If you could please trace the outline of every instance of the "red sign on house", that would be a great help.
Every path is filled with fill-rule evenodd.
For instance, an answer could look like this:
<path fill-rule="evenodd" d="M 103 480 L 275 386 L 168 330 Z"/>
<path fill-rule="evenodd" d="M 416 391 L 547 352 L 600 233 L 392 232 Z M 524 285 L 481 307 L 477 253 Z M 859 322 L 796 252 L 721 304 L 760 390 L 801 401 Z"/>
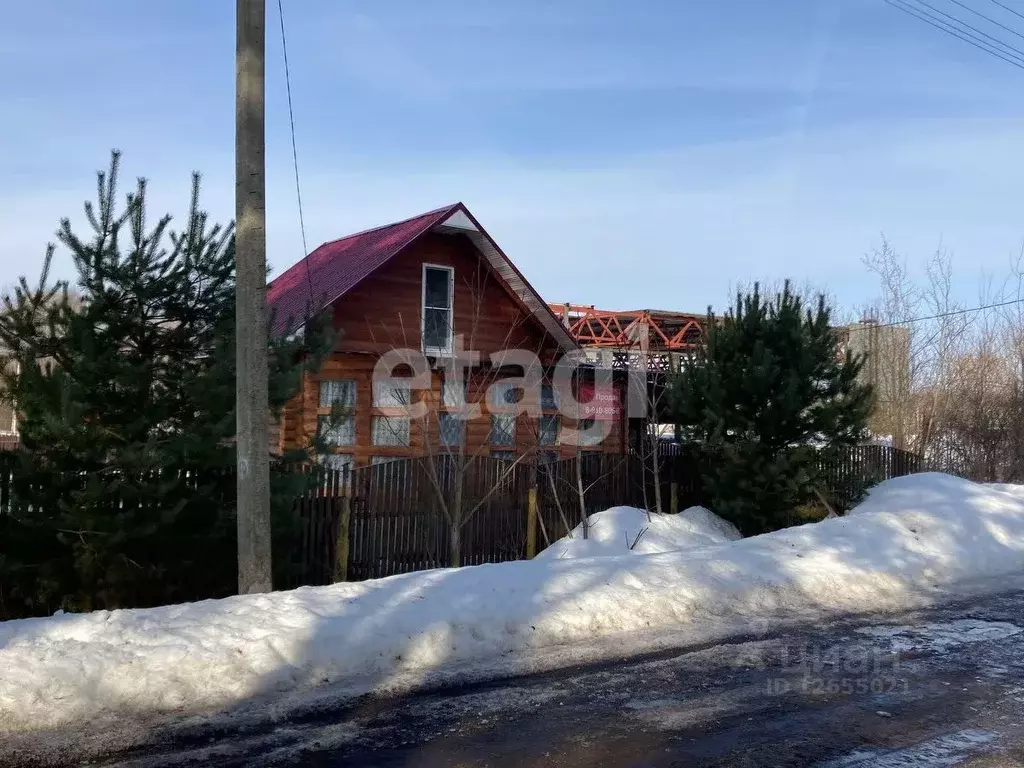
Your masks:
<path fill-rule="evenodd" d="M 593 383 L 582 383 L 579 387 L 578 398 L 580 402 L 579 409 L 580 419 L 593 419 L 603 421 L 612 421 L 619 420 L 621 416 L 621 406 L 618 388 L 605 386 L 596 389 Z"/>

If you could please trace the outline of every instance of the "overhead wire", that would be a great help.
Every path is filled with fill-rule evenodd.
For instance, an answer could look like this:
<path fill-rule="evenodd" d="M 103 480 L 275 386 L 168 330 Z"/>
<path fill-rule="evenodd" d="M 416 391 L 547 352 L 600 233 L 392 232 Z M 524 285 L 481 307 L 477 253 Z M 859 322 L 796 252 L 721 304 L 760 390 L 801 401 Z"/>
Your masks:
<path fill-rule="evenodd" d="M 1012 58 L 996 48 L 982 42 L 976 42 L 973 35 L 968 35 L 957 28 L 931 15 L 917 9 L 900 0 L 883 0 L 888 4 L 946 33 L 1018 68 L 1024 69 L 1024 58 Z"/>
<path fill-rule="evenodd" d="M 996 5 L 1021 18 L 1024 19 L 1024 15 L 1011 7 L 1006 5 L 998 0 L 989 0 Z"/>
<path fill-rule="evenodd" d="M 1012 56 L 1024 58 L 1024 51 L 1019 49 L 988 33 L 964 21 L 960 18 L 936 7 L 925 0 L 903 0 L 903 2 L 915 3 L 936 13 L 947 19 L 963 33 L 979 40 L 984 39 L 988 45 L 997 44 Z M 950 0 L 958 5 L 971 9 L 958 0 Z M 965 28 L 981 36 L 980 38 L 960 28 Z"/>
<path fill-rule="evenodd" d="M 899 321 L 884 323 L 872 323 L 873 327 L 881 328 L 890 327 L 897 327 L 909 325 L 920 322 L 930 321 L 982 311 L 990 309 L 994 309 L 1024 303 L 1024 297 L 1016 299 L 973 307 L 958 309 L 927 316 L 911 318 Z"/>
<path fill-rule="evenodd" d="M 289 62 L 282 0 L 277 0 L 283 56 L 290 130 L 295 187 L 306 277 L 309 290 L 310 312 L 312 312 L 313 296 L 313 286 L 309 266 L 309 257 L 304 220 L 304 213 L 301 192 L 300 174 L 297 156 L 297 145 Z"/>
<path fill-rule="evenodd" d="M 1000 22 L 986 15 L 964 3 L 959 0 L 948 0 L 951 2 L 978 16 L 992 24 L 1001 28 L 1024 40 L 1024 35 L 1011 27 Z"/>

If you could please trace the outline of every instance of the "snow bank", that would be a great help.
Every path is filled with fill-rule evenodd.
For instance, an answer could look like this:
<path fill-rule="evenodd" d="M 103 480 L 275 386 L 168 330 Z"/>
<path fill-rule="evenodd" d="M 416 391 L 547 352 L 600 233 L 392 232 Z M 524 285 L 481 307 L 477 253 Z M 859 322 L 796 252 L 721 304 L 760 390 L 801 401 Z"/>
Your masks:
<path fill-rule="evenodd" d="M 417 684 L 432 670 L 499 665 L 509 659 L 566 657 L 566 664 L 583 660 L 581 649 L 600 640 L 606 658 L 649 649 L 657 638 L 703 643 L 732 633 L 765 630 L 786 621 L 819 620 L 836 613 L 894 610 L 921 603 L 928 588 L 1010 573 L 1024 565 L 1024 497 L 943 475 L 925 474 L 885 482 L 851 515 L 757 537 L 641 557 L 556 558 L 417 573 L 373 581 L 143 610 L 103 612 L 0 623 L 0 731 L 28 731 L 79 724 L 98 715 L 142 718 L 230 708 L 271 694 L 278 700 L 330 691 L 361 691 Z"/>
<path fill-rule="evenodd" d="M 735 526 L 702 507 L 691 507 L 677 514 L 658 514 L 627 506 L 619 506 L 591 515 L 588 519 L 587 538 L 583 538 L 582 525 L 576 526 L 571 535 L 558 540 L 539 554 L 538 559 L 568 559 L 635 554 L 652 554 L 725 543 L 739 539 L 741 535 Z"/>

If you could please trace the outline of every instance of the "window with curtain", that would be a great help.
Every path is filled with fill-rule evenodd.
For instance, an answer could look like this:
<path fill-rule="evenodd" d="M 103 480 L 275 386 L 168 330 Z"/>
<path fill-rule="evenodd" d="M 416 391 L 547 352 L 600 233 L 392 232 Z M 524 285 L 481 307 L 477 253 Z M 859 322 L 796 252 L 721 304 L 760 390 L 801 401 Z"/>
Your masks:
<path fill-rule="evenodd" d="M 408 408 L 412 402 L 412 395 L 411 382 L 399 380 L 373 381 L 373 405 L 377 408 Z"/>
<path fill-rule="evenodd" d="M 373 416 L 371 420 L 372 444 L 378 446 L 408 446 L 410 442 L 410 419 L 406 417 L 386 416 Z"/>
<path fill-rule="evenodd" d="M 335 419 L 328 415 L 320 415 L 318 419 L 318 428 L 321 439 L 329 446 L 351 446 L 355 444 L 355 421 L 353 415 L 344 416 Z"/>
<path fill-rule="evenodd" d="M 491 386 L 491 401 L 495 407 L 514 406 L 522 398 L 523 390 L 513 381 L 496 381 Z"/>
<path fill-rule="evenodd" d="M 461 418 L 458 414 L 444 412 L 440 412 L 438 416 L 439 424 L 439 436 L 441 445 L 446 446 L 458 446 L 464 444 L 465 438 L 465 420 Z"/>
<path fill-rule="evenodd" d="M 346 380 L 321 380 L 320 385 L 319 408 L 330 408 L 336 406 L 354 408 L 356 403 L 356 380 L 344 379 Z"/>

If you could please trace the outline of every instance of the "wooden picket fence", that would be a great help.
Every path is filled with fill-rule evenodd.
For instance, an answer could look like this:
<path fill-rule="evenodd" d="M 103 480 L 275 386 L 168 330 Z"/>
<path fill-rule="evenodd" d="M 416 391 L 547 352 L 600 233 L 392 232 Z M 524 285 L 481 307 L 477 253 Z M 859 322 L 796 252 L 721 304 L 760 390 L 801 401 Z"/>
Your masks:
<path fill-rule="evenodd" d="M 826 494 L 830 496 L 830 502 L 842 511 L 856 503 L 855 495 L 858 490 L 886 480 L 920 472 L 927 469 L 920 455 L 886 445 L 858 445 L 835 450 L 819 451 L 816 469 L 824 484 Z"/>
<path fill-rule="evenodd" d="M 453 565 L 451 533 L 455 519 L 459 534 L 459 566 L 521 559 L 535 554 L 579 525 L 584 516 L 617 505 L 654 508 L 654 472 L 637 456 L 593 452 L 569 459 L 545 462 L 515 462 L 483 456 L 460 463 L 452 457 L 408 458 L 342 471 L 303 466 L 297 470 L 308 476 L 305 490 L 295 499 L 295 529 L 290 568 L 284 588 L 374 578 Z M 819 469 L 833 503 L 844 509 L 853 488 L 866 481 L 875 482 L 922 470 L 921 457 L 886 446 L 861 446 L 819 454 Z M 701 483 L 701 463 L 714 460 L 694 446 L 671 446 L 662 451 L 660 469 L 662 508 L 669 512 L 708 502 Z M 13 456 L 0 453 L 0 516 L 9 511 L 14 467 Z M 463 485 L 461 513 L 453 511 L 456 485 Z"/>
<path fill-rule="evenodd" d="M 396 460 L 351 470 L 351 526 L 348 539 L 347 577 L 351 579 L 371 578 L 431 568 L 521 559 L 526 552 L 526 503 L 528 496 L 527 466 L 523 464 L 484 456 L 467 457 L 439 456 Z M 451 528 L 459 529 L 459 558 L 452 558 Z M 455 509 L 456 487 L 461 479 L 462 503 Z"/>
<path fill-rule="evenodd" d="M 531 466 L 485 456 L 467 457 L 437 456 L 400 459 L 353 469 L 315 470 L 310 490 L 296 503 L 301 533 L 295 552 L 295 578 L 303 584 L 325 584 L 333 581 L 369 579 L 432 568 L 522 559 L 527 553 L 527 514 Z M 458 527 L 459 558 L 452 558 L 452 527 Z M 455 489 L 461 478 L 462 503 L 455 509 Z"/>
<path fill-rule="evenodd" d="M 580 457 L 539 463 L 533 471 L 537 489 L 538 549 L 542 549 L 566 535 L 581 523 L 584 517 L 614 506 L 623 505 L 644 507 L 644 475 L 642 462 L 637 456 L 589 452 L 583 452 Z"/>

